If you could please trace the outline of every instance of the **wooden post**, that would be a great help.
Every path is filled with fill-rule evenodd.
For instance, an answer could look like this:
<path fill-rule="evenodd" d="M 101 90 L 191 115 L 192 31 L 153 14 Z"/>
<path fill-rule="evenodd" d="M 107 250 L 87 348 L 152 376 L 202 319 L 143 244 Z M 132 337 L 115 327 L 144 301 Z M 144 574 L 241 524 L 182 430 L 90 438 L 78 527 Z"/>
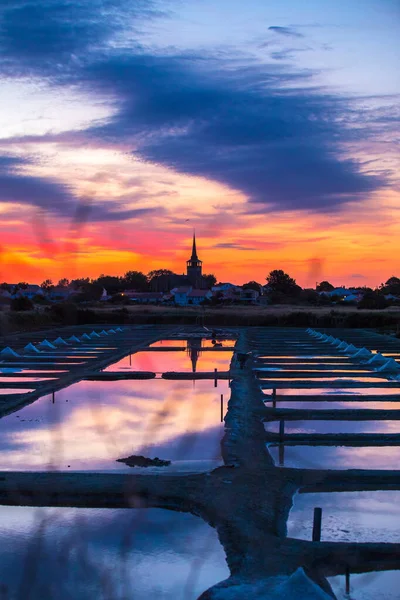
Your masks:
<path fill-rule="evenodd" d="M 214 371 L 214 387 L 217 387 L 218 383 L 217 374 L 217 368 L 215 368 Z"/>
<path fill-rule="evenodd" d="M 223 403 L 223 394 L 220 395 L 221 407 L 221 422 L 223 422 L 223 408 L 224 410 Z"/>
<path fill-rule="evenodd" d="M 345 582 L 346 591 L 346 595 L 349 595 L 350 593 L 350 571 L 349 567 L 346 567 L 345 575 L 345 579 L 346 583 Z"/>
<path fill-rule="evenodd" d="M 129 359 L 129 365 L 132 366 L 132 356 L 130 352 Z"/>
<path fill-rule="evenodd" d="M 321 541 L 321 536 L 322 514 L 322 508 L 318 507 L 317 506 L 314 510 L 313 524 L 312 539 L 313 542 L 317 542 Z"/>
<path fill-rule="evenodd" d="M 284 436 L 285 422 L 282 418 L 279 422 L 279 442 L 283 444 Z"/>
<path fill-rule="evenodd" d="M 276 408 L 276 388 L 273 388 L 272 392 L 272 396 L 273 400 L 272 402 L 273 408 Z"/>
<path fill-rule="evenodd" d="M 284 451 L 285 447 L 283 443 L 280 443 L 279 446 L 279 466 L 284 466 Z"/>
<path fill-rule="evenodd" d="M 53 390 L 52 395 L 52 402 L 54 405 L 55 401 L 55 393 Z"/>

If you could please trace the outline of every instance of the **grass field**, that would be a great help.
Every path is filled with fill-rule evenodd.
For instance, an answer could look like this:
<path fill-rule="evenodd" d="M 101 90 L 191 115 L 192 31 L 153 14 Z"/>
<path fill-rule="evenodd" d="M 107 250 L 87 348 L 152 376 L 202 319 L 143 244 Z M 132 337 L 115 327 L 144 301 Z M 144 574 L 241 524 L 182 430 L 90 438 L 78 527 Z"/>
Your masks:
<path fill-rule="evenodd" d="M 165 306 L 137 306 L 115 307 L 100 305 L 88 306 L 84 308 L 71 304 L 55 305 L 50 311 L 42 306 L 33 311 L 15 312 L 4 310 L 0 312 L 0 335 L 5 335 L 10 333 L 44 328 L 62 324 L 66 325 L 104 323 L 149 324 L 180 324 L 203 325 L 207 327 L 228 326 L 268 326 L 329 327 L 372 327 L 381 331 L 400 332 L 400 307 L 390 307 L 383 310 L 360 310 L 355 307 L 319 307 L 284 305 L 262 306 L 175 307 Z"/>

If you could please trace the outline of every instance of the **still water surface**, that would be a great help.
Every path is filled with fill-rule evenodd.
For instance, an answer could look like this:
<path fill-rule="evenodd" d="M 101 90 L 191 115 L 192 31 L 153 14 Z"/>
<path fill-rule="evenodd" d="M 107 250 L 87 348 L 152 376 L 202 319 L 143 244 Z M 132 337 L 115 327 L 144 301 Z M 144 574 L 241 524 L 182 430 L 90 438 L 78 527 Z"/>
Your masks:
<path fill-rule="evenodd" d="M 3 597 L 9 600 L 104 600 L 194 600 L 206 589 L 229 576 L 224 552 L 218 541 L 217 533 L 200 519 L 191 515 L 158 509 L 100 509 L 0 507 L 0 581 Z"/>
<path fill-rule="evenodd" d="M 225 407 L 230 393 L 228 381 L 219 381 L 216 389 L 212 381 L 128 380 L 107 382 L 93 381 L 82 381 L 56 393 L 54 405 L 51 395 L 43 397 L 32 404 L 0 420 L 0 469 L 33 470 L 62 469 L 81 470 L 130 470 L 116 459 L 138 454 L 170 460 L 184 468 L 211 467 L 221 464 L 220 451 L 220 442 L 223 432 L 223 425 L 220 421 L 220 395 L 225 394 Z"/>

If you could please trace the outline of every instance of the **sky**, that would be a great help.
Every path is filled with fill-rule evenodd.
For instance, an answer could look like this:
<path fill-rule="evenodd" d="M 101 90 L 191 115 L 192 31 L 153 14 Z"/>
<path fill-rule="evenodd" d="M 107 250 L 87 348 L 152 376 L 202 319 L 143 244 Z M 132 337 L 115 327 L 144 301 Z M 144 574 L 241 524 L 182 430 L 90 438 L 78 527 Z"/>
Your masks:
<path fill-rule="evenodd" d="M 271 269 L 283 269 L 306 288 L 325 278 L 337 285 L 377 285 L 400 272 L 400 186 L 399 182 L 400 6 L 396 0 L 278 0 L 69 0 L 6 0 L 0 7 L 0 281 L 39 283 L 47 278 L 122 275 L 127 271 L 168 268 L 182 274 L 191 249 L 191 237 L 195 228 L 204 273 L 214 273 L 218 280 L 241 284 L 251 279 L 263 282 Z"/>

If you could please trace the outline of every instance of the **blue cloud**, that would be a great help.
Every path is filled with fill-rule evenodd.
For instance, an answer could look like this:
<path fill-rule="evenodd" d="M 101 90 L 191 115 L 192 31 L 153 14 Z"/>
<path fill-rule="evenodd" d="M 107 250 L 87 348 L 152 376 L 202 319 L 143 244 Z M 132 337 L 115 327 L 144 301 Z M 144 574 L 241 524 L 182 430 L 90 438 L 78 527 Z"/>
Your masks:
<path fill-rule="evenodd" d="M 235 55 L 229 60 L 207 55 L 179 55 L 141 52 L 137 43 L 132 42 L 129 48 L 114 47 L 109 41 L 124 29 L 123 10 L 132 4 L 124 0 L 96 0 L 90 2 L 60 0 L 30 1 L 14 0 L 2 9 L 3 22 L 0 37 L 0 48 L 6 56 L 5 64 L 12 67 L 14 73 L 30 75 L 32 70 L 48 77 L 53 85 L 71 85 L 114 103 L 115 112 L 109 120 L 83 133 L 109 143 L 130 142 L 141 158 L 187 174 L 205 177 L 242 192 L 249 200 L 248 212 L 294 209 L 331 212 L 348 202 L 363 199 L 386 184 L 385 174 L 363 173 L 358 161 L 344 157 L 343 150 L 347 143 L 361 141 L 363 129 L 346 127 L 346 120 L 355 120 L 355 110 L 344 98 L 313 87 L 312 72 L 290 69 L 282 64 L 260 64 Z M 56 185 L 55 181 L 30 178 L 34 202 L 50 205 L 50 196 L 59 207 L 72 196 L 67 187 Z M 27 181 L 9 174 L 5 182 L 11 196 L 22 198 Z M 125 14 L 150 17 L 156 9 L 157 3 L 138 2 Z M 286 36 L 302 36 L 291 28 L 272 26 L 270 30 Z"/>
<path fill-rule="evenodd" d="M 281 26 L 269 26 L 268 30 L 281 35 L 285 36 L 302 38 L 306 36 L 296 31 L 293 27 Z"/>
<path fill-rule="evenodd" d="M 182 173 L 206 177 L 245 193 L 252 205 L 250 211 L 305 209 L 326 212 L 333 211 L 344 203 L 365 198 L 368 194 L 385 185 L 385 177 L 363 173 L 357 161 L 344 157 L 342 149 L 346 143 L 356 141 L 360 133 L 346 127 L 345 121 L 351 110 L 344 99 L 311 87 L 310 74 L 293 72 L 273 66 L 252 65 L 237 67 L 234 62 L 223 64 L 205 57 L 163 56 L 138 54 L 116 56 L 95 62 L 78 75 L 80 83 L 94 94 L 113 94 L 117 99 L 115 103 L 116 113 L 106 124 L 91 129 L 88 133 L 116 142 L 134 137 L 138 155 L 149 161 L 161 164 Z"/>

